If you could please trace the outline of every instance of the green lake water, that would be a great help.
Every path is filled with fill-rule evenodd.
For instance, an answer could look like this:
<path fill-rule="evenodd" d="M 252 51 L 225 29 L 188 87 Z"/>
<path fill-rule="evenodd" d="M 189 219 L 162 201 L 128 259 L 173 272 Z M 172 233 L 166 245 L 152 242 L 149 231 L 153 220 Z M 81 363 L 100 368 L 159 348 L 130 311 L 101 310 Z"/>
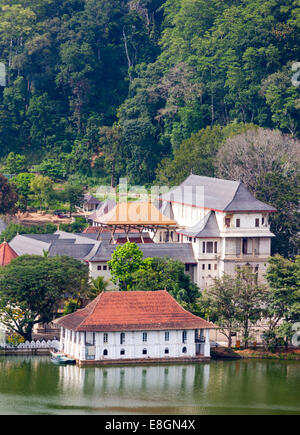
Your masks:
<path fill-rule="evenodd" d="M 53 364 L 48 357 L 26 356 L 0 357 L 0 415 L 24 414 L 65 414 L 145 414 L 158 415 L 169 414 L 176 415 L 191 414 L 195 415 L 214 414 L 300 414 L 300 362 L 292 361 L 256 360 L 212 361 L 208 363 L 169 365 L 97 367 L 80 368 L 76 366 L 58 366 Z"/>

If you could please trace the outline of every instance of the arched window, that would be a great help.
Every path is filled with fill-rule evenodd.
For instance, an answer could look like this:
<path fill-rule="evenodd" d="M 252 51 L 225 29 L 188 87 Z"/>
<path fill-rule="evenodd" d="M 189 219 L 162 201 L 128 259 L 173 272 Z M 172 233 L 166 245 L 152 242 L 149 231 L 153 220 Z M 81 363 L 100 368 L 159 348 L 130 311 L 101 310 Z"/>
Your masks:
<path fill-rule="evenodd" d="M 142 354 L 145 355 L 147 354 L 147 350 L 145 347 L 142 351 Z"/>
<path fill-rule="evenodd" d="M 184 346 L 182 349 L 182 353 L 186 353 L 187 352 L 187 348 Z"/>
<path fill-rule="evenodd" d="M 169 349 L 167 348 L 165 348 L 164 352 L 165 354 L 169 354 Z"/>
<path fill-rule="evenodd" d="M 125 349 L 121 349 L 120 354 L 121 355 L 125 355 Z"/>
<path fill-rule="evenodd" d="M 108 354 L 108 350 L 106 349 L 104 349 L 103 354 L 105 356 L 109 355 Z"/>

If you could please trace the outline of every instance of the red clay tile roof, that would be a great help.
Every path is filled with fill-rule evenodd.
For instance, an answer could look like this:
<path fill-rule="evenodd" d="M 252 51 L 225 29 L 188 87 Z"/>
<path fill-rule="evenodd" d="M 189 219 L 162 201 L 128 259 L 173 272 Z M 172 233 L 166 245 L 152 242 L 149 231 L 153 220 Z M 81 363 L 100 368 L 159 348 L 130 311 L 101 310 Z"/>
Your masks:
<path fill-rule="evenodd" d="M 191 329 L 214 328 L 213 324 L 192 314 L 184 309 L 165 289 L 160 291 L 137 291 L 121 292 L 115 291 L 102 293 L 84 308 L 59 319 L 55 323 L 68 329 L 78 331 L 101 331 L 105 332 L 122 331 L 151 330 L 180 329 Z"/>
<path fill-rule="evenodd" d="M 9 244 L 5 241 L 0 246 L 0 266 L 5 266 L 9 264 L 14 258 L 18 257 L 17 253 L 11 248 Z"/>

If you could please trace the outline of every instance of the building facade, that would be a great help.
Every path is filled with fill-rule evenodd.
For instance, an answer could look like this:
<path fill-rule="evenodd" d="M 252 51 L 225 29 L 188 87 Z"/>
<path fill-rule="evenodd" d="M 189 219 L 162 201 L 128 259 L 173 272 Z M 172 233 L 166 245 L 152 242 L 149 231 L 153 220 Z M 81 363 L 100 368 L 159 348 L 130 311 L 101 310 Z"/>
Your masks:
<path fill-rule="evenodd" d="M 258 278 L 263 282 L 266 269 L 266 264 L 271 253 L 271 238 L 275 236 L 270 232 L 269 219 L 270 213 L 277 211 L 272 207 L 259 201 L 251 194 L 241 182 L 191 175 L 178 187 L 160 197 L 158 206 L 162 213 L 173 218 L 181 228 L 174 234 L 161 233 L 157 235 L 158 241 L 168 241 L 172 239 L 180 243 L 192 243 L 197 267 L 195 282 L 202 288 L 208 286 L 214 277 L 219 277 L 223 274 L 234 274 L 236 267 L 248 265 L 258 274 Z"/>
<path fill-rule="evenodd" d="M 104 292 L 83 309 L 55 321 L 61 328 L 60 350 L 69 356 L 76 359 L 79 364 L 92 362 L 97 363 L 145 361 L 169 361 L 210 358 L 210 352 L 209 331 L 214 328 L 213 324 L 195 316 L 182 308 L 167 291 L 143 292 L 115 292 Z"/>

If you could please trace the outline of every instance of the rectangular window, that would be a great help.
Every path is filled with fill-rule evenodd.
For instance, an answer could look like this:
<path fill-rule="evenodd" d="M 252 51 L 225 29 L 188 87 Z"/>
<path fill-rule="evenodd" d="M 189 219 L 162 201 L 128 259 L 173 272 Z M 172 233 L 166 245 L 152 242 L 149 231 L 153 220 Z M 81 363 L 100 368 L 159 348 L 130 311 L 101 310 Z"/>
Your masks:
<path fill-rule="evenodd" d="M 120 344 L 126 343 L 125 342 L 125 334 L 123 331 L 120 335 Z"/>
<path fill-rule="evenodd" d="M 207 253 L 213 253 L 213 242 L 207 242 Z"/>
<path fill-rule="evenodd" d="M 228 229 L 230 227 L 231 219 L 229 218 L 225 218 L 225 225 Z"/>
<path fill-rule="evenodd" d="M 263 216 L 262 219 L 262 225 L 264 225 L 265 220 Z"/>
<path fill-rule="evenodd" d="M 216 254 L 218 251 L 218 242 L 214 242 L 214 253 Z"/>
<path fill-rule="evenodd" d="M 165 331 L 165 341 L 169 341 L 169 331 Z"/>
<path fill-rule="evenodd" d="M 182 342 L 185 343 L 187 339 L 187 331 L 183 331 L 182 334 Z"/>
<path fill-rule="evenodd" d="M 103 267 L 103 270 L 107 270 L 107 266 L 105 264 Z"/>
<path fill-rule="evenodd" d="M 187 273 L 190 269 L 190 265 L 189 264 L 185 264 L 185 270 Z"/>
<path fill-rule="evenodd" d="M 85 332 L 85 344 L 88 345 L 94 345 L 95 335 L 93 332 Z"/>
<path fill-rule="evenodd" d="M 208 270 L 211 270 L 211 264 L 208 264 Z"/>
<path fill-rule="evenodd" d="M 202 242 L 202 252 L 205 253 L 205 242 Z"/>
<path fill-rule="evenodd" d="M 236 227 L 240 227 L 240 219 L 236 219 Z"/>
<path fill-rule="evenodd" d="M 108 343 L 108 333 L 104 333 L 103 337 L 103 341 L 104 343 Z"/>
<path fill-rule="evenodd" d="M 255 227 L 259 227 L 259 218 L 256 218 L 255 221 Z"/>
<path fill-rule="evenodd" d="M 101 270 L 102 268 L 102 266 L 98 265 L 97 268 L 97 270 Z"/>
<path fill-rule="evenodd" d="M 143 332 L 142 338 L 143 342 L 147 342 L 147 332 Z"/>
<path fill-rule="evenodd" d="M 202 264 L 202 270 L 205 270 L 205 264 Z"/>

